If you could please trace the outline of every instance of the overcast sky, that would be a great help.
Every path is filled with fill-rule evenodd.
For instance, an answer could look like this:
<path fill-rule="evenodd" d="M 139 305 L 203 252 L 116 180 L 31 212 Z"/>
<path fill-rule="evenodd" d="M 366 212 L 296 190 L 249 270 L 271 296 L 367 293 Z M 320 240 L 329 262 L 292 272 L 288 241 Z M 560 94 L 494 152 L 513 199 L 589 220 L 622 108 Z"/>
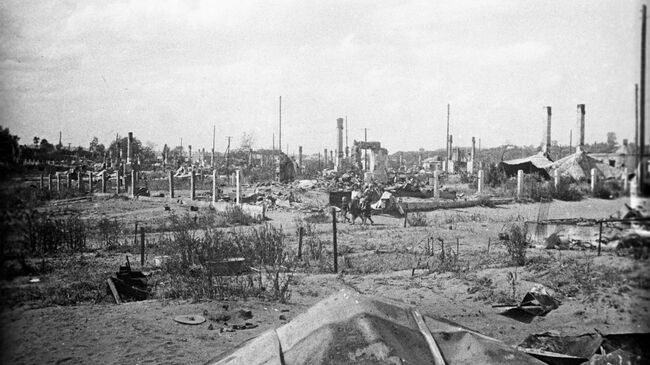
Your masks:
<path fill-rule="evenodd" d="M 308 154 L 336 146 L 336 118 L 348 116 L 349 140 L 363 140 L 363 128 L 368 128 L 368 140 L 379 140 L 390 152 L 445 147 L 446 104 L 451 103 L 451 129 L 455 145 L 469 146 L 473 135 L 486 147 L 507 143 L 540 144 L 546 105 L 553 106 L 552 138 L 568 145 L 570 128 L 574 130 L 575 146 L 576 103 L 586 103 L 586 141 L 605 141 L 607 131 L 615 131 L 619 139 L 634 137 L 634 85 L 639 79 L 641 0 L 476 1 L 239 1 L 111 1 L 1 1 L 0 6 L 0 124 L 21 137 L 21 143 L 30 143 L 35 135 L 57 144 L 59 131 L 63 132 L 63 143 L 87 146 L 94 135 L 107 145 L 117 134 L 124 135 L 131 130 L 142 142 L 175 145 L 212 148 L 212 126 L 216 124 L 218 152 L 225 150 L 225 136 L 233 136 L 235 146 L 244 132 L 255 134 L 255 147 L 270 147 L 278 126 L 278 97 L 282 95 L 282 143 L 295 153 L 300 144 Z"/>

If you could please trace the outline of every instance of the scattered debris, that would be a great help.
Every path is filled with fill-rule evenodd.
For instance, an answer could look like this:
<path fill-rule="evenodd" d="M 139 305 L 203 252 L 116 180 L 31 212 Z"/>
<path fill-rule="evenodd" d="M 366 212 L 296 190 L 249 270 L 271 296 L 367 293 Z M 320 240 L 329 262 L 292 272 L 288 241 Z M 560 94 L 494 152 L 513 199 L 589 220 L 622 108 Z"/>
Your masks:
<path fill-rule="evenodd" d="M 157 267 L 161 267 L 166 263 L 170 261 L 171 257 L 167 255 L 163 255 L 161 256 L 154 256 L 154 266 Z"/>
<path fill-rule="evenodd" d="M 121 266 L 115 276 L 107 279 L 107 292 L 113 295 L 116 303 L 120 304 L 123 299 L 126 298 L 134 300 L 146 300 L 150 295 L 150 290 L 147 285 L 147 278 L 141 271 L 131 270 L 130 263 L 127 256 L 126 258 L 127 262 L 125 266 Z"/>
<path fill-rule="evenodd" d="M 174 316 L 173 320 L 179 323 L 189 325 L 197 325 L 205 322 L 206 321 L 205 317 L 204 317 L 200 315 L 180 315 L 175 317 Z"/>
<path fill-rule="evenodd" d="M 235 324 L 230 327 L 234 330 L 239 330 L 252 329 L 258 327 L 258 325 L 248 322 L 244 323 L 246 324 L 241 325 Z"/>
<path fill-rule="evenodd" d="M 516 320 L 527 323 L 530 323 L 535 316 L 544 316 L 554 309 L 558 308 L 561 302 L 550 295 L 545 287 L 541 285 L 535 285 L 524 297 L 520 303 L 516 306 L 506 305 L 495 305 L 492 307 L 507 308 L 504 312 L 500 314 Z"/>
<path fill-rule="evenodd" d="M 248 319 L 253 318 L 253 315 L 251 310 L 241 309 L 239 311 L 239 315 L 241 318 Z"/>
<path fill-rule="evenodd" d="M 556 332 L 545 332 L 545 333 L 529 335 L 517 348 L 549 364 L 580 364 L 588 362 L 592 364 L 632 364 L 641 363 L 650 356 L 647 344 L 650 339 L 650 333 L 628 333 L 604 335 L 599 333 L 589 333 L 572 336 L 563 336 Z"/>
<path fill-rule="evenodd" d="M 241 257 L 232 257 L 221 260 L 208 262 L 212 271 L 212 275 L 223 276 L 238 275 L 244 273 L 250 272 L 251 270 L 250 266 L 246 265 L 245 258 Z"/>

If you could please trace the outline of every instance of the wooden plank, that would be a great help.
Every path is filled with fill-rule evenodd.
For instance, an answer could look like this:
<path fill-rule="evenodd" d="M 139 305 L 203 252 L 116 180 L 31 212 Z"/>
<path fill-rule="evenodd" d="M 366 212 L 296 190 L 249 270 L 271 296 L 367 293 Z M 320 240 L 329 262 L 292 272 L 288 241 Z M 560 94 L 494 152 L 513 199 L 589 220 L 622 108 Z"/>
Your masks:
<path fill-rule="evenodd" d="M 434 359 L 434 365 L 444 365 L 446 364 L 441 352 L 429 330 L 421 314 L 416 310 L 412 310 L 412 315 L 416 322 L 421 333 L 424 337 L 428 345 Z"/>
<path fill-rule="evenodd" d="M 107 280 L 107 284 L 117 304 L 121 304 L 121 302 L 122 302 L 118 292 L 113 282 L 112 278 L 108 278 Z"/>

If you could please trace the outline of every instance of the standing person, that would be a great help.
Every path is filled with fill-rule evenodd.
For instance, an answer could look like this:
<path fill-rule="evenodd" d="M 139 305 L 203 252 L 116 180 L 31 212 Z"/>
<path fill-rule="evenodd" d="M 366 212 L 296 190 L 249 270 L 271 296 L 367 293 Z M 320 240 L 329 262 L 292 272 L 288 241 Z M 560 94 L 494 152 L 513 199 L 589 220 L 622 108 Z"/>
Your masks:
<path fill-rule="evenodd" d="M 369 220 L 371 225 L 374 225 L 374 222 L 371 217 L 372 215 L 372 210 L 370 198 L 367 196 L 361 199 L 361 203 L 360 206 L 362 221 L 364 225 L 367 219 L 368 220 Z"/>
<path fill-rule="evenodd" d="M 347 197 L 343 196 L 345 197 L 342 197 L 341 209 L 341 213 L 345 222 L 351 222 L 351 221 L 347 215 L 350 208 L 350 204 L 347 199 Z"/>
<path fill-rule="evenodd" d="M 351 224 L 354 224 L 357 217 L 361 217 L 363 221 L 361 214 L 359 200 L 359 199 L 358 195 L 354 195 L 352 198 L 351 202 L 349 204 L 349 210 L 351 214 Z"/>

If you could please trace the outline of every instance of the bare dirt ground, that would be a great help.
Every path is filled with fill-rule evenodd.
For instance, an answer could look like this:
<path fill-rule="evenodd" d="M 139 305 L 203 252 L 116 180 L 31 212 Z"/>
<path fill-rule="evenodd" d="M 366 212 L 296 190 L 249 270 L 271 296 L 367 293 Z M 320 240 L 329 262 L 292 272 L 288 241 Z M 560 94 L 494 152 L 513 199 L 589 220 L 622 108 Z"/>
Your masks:
<path fill-rule="evenodd" d="M 291 287 L 291 297 L 287 304 L 256 299 L 223 301 L 153 300 L 116 305 L 105 299 L 96 303 L 35 308 L 28 302 L 5 309 L 0 316 L 2 335 L 0 364 L 89 364 L 202 363 L 264 331 L 281 325 L 328 295 L 343 288 L 352 288 L 362 293 L 388 297 L 419 308 L 431 316 L 445 318 L 516 346 L 528 335 L 552 330 L 565 334 L 592 332 L 648 332 L 650 325 L 650 266 L 647 260 L 637 260 L 606 249 L 599 258 L 594 250 L 563 251 L 528 248 L 526 265 L 517 267 L 508 264 L 505 249 L 497 238 L 507 224 L 537 219 L 539 204 L 512 204 L 493 208 L 479 207 L 425 213 L 428 225 L 403 228 L 403 219 L 390 216 L 376 216 L 374 226 L 339 224 L 339 274 L 313 270 L 299 270 Z M 116 218 L 132 224 L 136 220 L 144 224 L 163 223 L 166 215 L 191 213 L 190 205 L 172 201 L 168 212 L 158 202 L 94 198 L 90 201 L 72 203 L 66 208 L 82 211 L 85 217 L 103 217 Z M 503 297 L 520 298 L 536 283 L 552 288 L 562 303 L 559 308 L 527 324 L 499 315 L 499 308 L 493 308 Z M 426 243 L 428 238 L 441 239 L 455 251 L 457 239 L 459 264 L 452 270 L 412 269 L 416 264 L 404 258 L 401 252 L 411 252 Z M 580 202 L 554 202 L 549 205 L 548 218 L 604 218 L 614 214 L 624 205 L 626 199 L 610 200 L 586 199 Z M 292 246 L 297 247 L 296 220 L 310 213 L 288 210 L 268 211 L 269 223 L 283 227 Z M 207 322 L 193 326 L 176 323 L 172 318 L 183 314 L 207 316 Z M 316 233 L 331 251 L 331 222 L 315 224 Z M 28 277 L 18 277 L 4 286 L 28 285 Z M 241 318 L 236 311 L 241 308 L 250 309 L 253 315 L 250 319 Z M 584 282 L 573 291 L 571 278 L 557 277 L 571 275 Z M 224 313 L 232 314 L 227 326 L 215 317 Z M 232 325 L 248 323 L 253 327 L 229 332 Z M 124 254 L 110 256 L 116 269 Z M 517 273 L 515 282 L 506 280 L 509 273 Z M 131 262 L 138 262 L 134 251 Z"/>

